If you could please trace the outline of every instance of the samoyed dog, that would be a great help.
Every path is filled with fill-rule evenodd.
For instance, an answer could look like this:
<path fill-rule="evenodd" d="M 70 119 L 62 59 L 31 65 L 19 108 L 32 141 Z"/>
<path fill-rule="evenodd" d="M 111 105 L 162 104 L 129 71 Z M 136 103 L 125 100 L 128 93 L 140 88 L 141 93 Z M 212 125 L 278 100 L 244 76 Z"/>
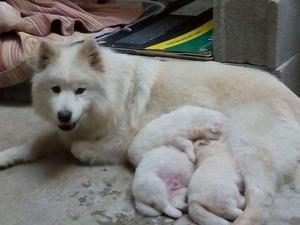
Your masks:
<path fill-rule="evenodd" d="M 55 149 L 60 145 L 70 148 L 73 155 L 83 162 L 92 163 L 121 163 L 127 161 L 126 150 L 132 139 L 147 122 L 184 105 L 200 106 L 224 113 L 228 119 L 228 130 L 225 134 L 229 148 L 238 165 L 245 182 L 246 207 L 243 213 L 234 221 L 233 225 L 262 225 L 267 217 L 265 208 L 272 207 L 272 201 L 278 187 L 283 184 L 288 176 L 294 176 L 300 154 L 300 99 L 283 84 L 268 73 L 257 70 L 213 62 L 165 61 L 116 53 L 108 49 L 98 47 L 95 41 L 88 41 L 70 46 L 56 46 L 43 42 L 40 48 L 35 74 L 32 83 L 33 105 L 37 113 L 53 125 L 53 130 L 43 134 L 28 143 L 2 151 L 0 155 L 0 166 L 4 167 L 15 163 L 32 161 L 49 150 Z"/>

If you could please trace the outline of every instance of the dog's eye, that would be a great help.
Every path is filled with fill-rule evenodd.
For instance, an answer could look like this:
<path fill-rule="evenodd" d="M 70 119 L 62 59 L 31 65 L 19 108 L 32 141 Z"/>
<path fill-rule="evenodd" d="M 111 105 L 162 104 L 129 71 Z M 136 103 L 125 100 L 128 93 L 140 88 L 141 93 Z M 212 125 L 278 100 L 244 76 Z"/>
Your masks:
<path fill-rule="evenodd" d="M 61 90 L 59 86 L 55 86 L 51 88 L 54 93 L 60 93 Z"/>
<path fill-rule="evenodd" d="M 78 88 L 75 92 L 76 95 L 79 95 L 85 92 L 87 90 L 84 88 Z"/>

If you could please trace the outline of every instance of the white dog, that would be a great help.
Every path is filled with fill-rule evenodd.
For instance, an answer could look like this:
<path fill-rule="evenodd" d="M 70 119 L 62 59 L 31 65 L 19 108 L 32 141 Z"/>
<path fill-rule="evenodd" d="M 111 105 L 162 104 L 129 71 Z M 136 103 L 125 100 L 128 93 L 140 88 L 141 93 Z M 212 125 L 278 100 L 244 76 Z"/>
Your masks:
<path fill-rule="evenodd" d="M 294 176 L 300 155 L 300 99 L 283 84 L 268 73 L 254 69 L 211 62 L 178 61 L 174 60 L 166 61 L 116 53 L 108 49 L 98 47 L 95 41 L 88 41 L 70 46 L 54 46 L 48 43 L 41 43 L 36 72 L 32 83 L 33 104 L 36 112 L 53 125 L 53 132 L 43 133 L 27 144 L 2 151 L 0 155 L 0 166 L 12 165 L 20 161 L 24 162 L 33 161 L 47 150 L 55 149 L 62 144 L 71 149 L 72 154 L 80 160 L 89 163 L 121 163 L 127 160 L 126 151 L 132 139 L 145 124 L 161 115 L 186 105 L 200 106 L 222 112 L 229 118 L 227 131 L 229 148 L 237 162 L 245 181 L 246 208 L 242 215 L 235 221 L 233 225 L 260 225 L 266 222 L 265 208 L 272 207 L 272 201 L 278 187 L 284 183 L 287 176 Z"/>
<path fill-rule="evenodd" d="M 207 142 L 218 139 L 222 131 L 225 118 L 222 113 L 199 107 L 186 106 L 161 116 L 153 120 L 141 129 L 137 136 L 133 139 L 132 144 L 129 148 L 129 157 L 134 165 L 138 165 L 136 171 L 132 188 L 137 210 L 142 213 L 149 216 L 157 216 L 162 212 L 174 218 L 178 218 L 183 214 L 177 209 L 182 209 L 186 207 L 185 199 L 187 186 L 194 171 L 195 154 L 193 144 L 190 140 L 199 139 L 203 142 Z M 143 155 L 142 159 L 134 157 Z M 175 147 L 165 145 L 173 144 Z"/>
<path fill-rule="evenodd" d="M 233 221 L 242 213 L 242 209 L 244 209 L 245 203 L 245 198 L 241 195 L 243 182 L 242 178 L 239 172 L 235 162 L 224 140 L 220 139 L 221 140 L 209 142 L 211 143 L 207 145 L 202 144 L 198 140 L 194 145 L 197 161 L 197 168 L 188 186 L 188 212 L 190 216 L 197 224 L 206 225 L 229 225 L 228 221 Z"/>

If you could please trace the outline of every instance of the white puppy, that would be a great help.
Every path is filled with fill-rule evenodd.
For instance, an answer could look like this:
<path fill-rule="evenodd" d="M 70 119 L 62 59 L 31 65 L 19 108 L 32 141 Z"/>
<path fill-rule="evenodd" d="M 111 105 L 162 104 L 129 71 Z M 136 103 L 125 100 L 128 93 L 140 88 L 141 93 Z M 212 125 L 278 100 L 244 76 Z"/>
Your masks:
<path fill-rule="evenodd" d="M 171 217 L 178 218 L 183 214 L 177 209 L 181 210 L 187 208 L 186 199 L 187 186 L 194 172 L 194 163 L 192 163 L 186 154 L 172 146 L 161 146 L 146 153 L 136 170 L 132 188 L 133 195 L 135 199 L 135 204 L 138 211 L 143 214 L 149 216 L 159 216 L 162 212 Z"/>
<path fill-rule="evenodd" d="M 241 175 L 240 175 L 233 157 L 224 140 L 220 139 L 221 140 L 209 142 L 211 143 L 207 145 L 201 144 L 201 140 L 196 142 L 194 145 L 197 161 L 197 169 L 193 176 L 188 187 L 188 212 L 191 217 L 197 224 L 206 225 L 229 225 L 229 221 L 233 221 L 242 213 L 245 206 L 245 199 L 241 194 L 243 187 L 243 181 Z"/>
<path fill-rule="evenodd" d="M 187 186 L 194 171 L 195 152 L 191 139 L 202 139 L 202 141 L 207 142 L 212 139 L 214 140 L 219 138 L 224 121 L 224 115 L 218 112 L 199 107 L 186 106 L 162 116 L 148 123 L 139 133 L 134 139 L 130 149 L 134 156 L 138 155 L 138 158 L 131 158 L 131 162 L 135 165 L 138 165 L 132 187 L 137 210 L 142 213 L 149 216 L 157 216 L 162 212 L 174 218 L 178 218 L 183 214 L 177 209 L 183 209 L 187 206 L 185 202 Z M 174 146 L 164 146 L 172 143 Z"/>
<path fill-rule="evenodd" d="M 129 146 L 128 153 L 129 161 L 136 167 L 145 153 L 152 149 L 163 145 L 170 144 L 181 149 L 185 149 L 191 160 L 195 161 L 194 151 L 192 143 L 186 140 L 195 140 L 202 139 L 211 140 L 218 139 L 224 125 L 225 117 L 222 113 L 201 107 L 191 106 L 183 106 L 183 107 L 165 114 L 147 123 L 138 133 Z"/>

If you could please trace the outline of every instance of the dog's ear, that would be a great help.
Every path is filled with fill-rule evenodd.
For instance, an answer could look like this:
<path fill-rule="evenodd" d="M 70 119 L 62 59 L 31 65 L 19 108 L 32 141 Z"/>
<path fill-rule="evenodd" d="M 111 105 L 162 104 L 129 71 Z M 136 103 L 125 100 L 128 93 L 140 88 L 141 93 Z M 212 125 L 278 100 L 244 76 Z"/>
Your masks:
<path fill-rule="evenodd" d="M 58 57 L 58 51 L 55 46 L 51 43 L 46 41 L 42 41 L 39 48 L 37 61 L 36 64 L 36 68 L 39 72 L 40 71 L 46 68 L 54 59 Z"/>
<path fill-rule="evenodd" d="M 101 58 L 99 46 L 95 40 L 96 39 L 88 39 L 84 41 L 79 51 L 79 59 L 84 63 L 88 63 L 88 65 L 94 69 L 99 71 L 103 71 L 103 66 Z"/>

